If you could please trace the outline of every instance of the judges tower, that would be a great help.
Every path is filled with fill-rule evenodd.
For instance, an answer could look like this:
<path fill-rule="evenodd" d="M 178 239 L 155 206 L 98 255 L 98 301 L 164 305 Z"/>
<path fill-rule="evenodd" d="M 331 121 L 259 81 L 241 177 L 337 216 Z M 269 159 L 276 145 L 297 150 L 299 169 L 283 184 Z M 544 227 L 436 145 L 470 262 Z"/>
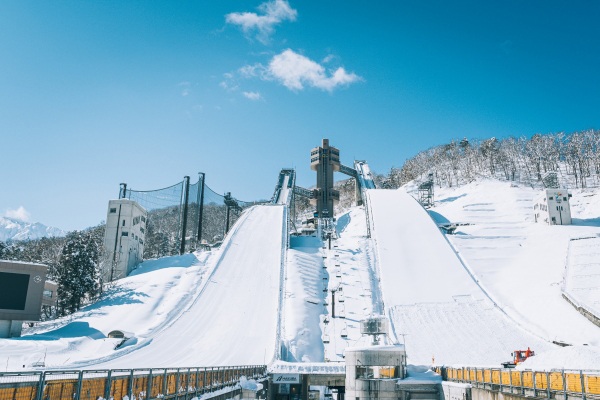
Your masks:
<path fill-rule="evenodd" d="M 334 207 L 339 201 L 339 191 L 333 189 L 334 181 L 334 172 L 340 171 L 340 164 L 339 151 L 337 148 L 329 146 L 329 139 L 322 139 L 322 147 L 316 147 L 311 150 L 311 169 L 317 171 L 317 181 L 316 198 L 310 200 L 316 205 L 318 217 L 333 217 Z"/>

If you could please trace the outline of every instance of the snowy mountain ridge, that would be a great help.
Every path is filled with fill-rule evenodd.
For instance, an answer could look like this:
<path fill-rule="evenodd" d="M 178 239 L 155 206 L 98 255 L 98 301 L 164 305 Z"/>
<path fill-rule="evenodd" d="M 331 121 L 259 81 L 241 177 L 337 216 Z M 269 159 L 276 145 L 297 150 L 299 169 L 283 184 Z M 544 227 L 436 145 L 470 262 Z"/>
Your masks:
<path fill-rule="evenodd" d="M 32 223 L 6 217 L 0 217 L 0 241 L 39 239 L 45 237 L 58 237 L 65 236 L 66 232 L 58 228 L 46 226 L 40 223 Z"/>

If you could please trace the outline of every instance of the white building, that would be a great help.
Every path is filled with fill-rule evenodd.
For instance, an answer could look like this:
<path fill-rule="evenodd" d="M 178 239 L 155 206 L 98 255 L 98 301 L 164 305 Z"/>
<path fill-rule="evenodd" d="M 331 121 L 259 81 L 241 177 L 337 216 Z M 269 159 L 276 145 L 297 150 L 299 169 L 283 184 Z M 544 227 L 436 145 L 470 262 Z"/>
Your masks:
<path fill-rule="evenodd" d="M 110 200 L 108 210 L 106 222 L 106 229 L 104 241 L 104 246 L 106 257 L 106 261 L 103 270 L 103 281 L 107 282 L 122 278 L 126 276 L 142 261 L 143 257 L 145 235 L 147 216 L 146 210 L 133 200 L 123 199 L 117 200 Z"/>
<path fill-rule="evenodd" d="M 572 195 L 565 189 L 552 188 L 550 189 L 544 189 L 540 195 L 533 200 L 534 219 L 536 223 L 544 223 L 550 225 L 565 225 L 572 224 L 570 206 L 570 199 Z"/>

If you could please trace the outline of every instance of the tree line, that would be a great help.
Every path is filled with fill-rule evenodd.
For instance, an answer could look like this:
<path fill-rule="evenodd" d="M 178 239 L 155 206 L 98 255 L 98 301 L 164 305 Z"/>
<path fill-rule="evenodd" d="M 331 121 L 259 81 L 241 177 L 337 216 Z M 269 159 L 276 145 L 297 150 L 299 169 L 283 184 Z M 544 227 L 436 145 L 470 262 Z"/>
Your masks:
<path fill-rule="evenodd" d="M 57 237 L 28 240 L 0 242 L 0 259 L 45 264 L 48 268 L 47 279 L 57 283 L 57 306 L 44 309 L 44 318 L 51 318 L 65 315 L 75 312 L 87 303 L 97 298 L 102 289 L 99 265 L 105 226 L 101 225 L 81 231 L 71 231 L 64 237 Z"/>
<path fill-rule="evenodd" d="M 468 183 L 482 177 L 493 178 L 533 185 L 540 185 L 545 174 L 549 172 L 556 172 L 561 183 L 577 188 L 596 187 L 600 182 L 600 131 L 591 129 L 569 133 L 534 134 L 530 139 L 524 136 L 519 138 L 511 137 L 500 139 L 493 137 L 488 139 L 454 140 L 447 144 L 436 146 L 421 152 L 406 160 L 400 168 L 392 167 L 388 174 L 375 176 L 378 187 L 397 188 L 413 180 L 422 181 L 432 172 L 435 184 L 451 187 Z"/>

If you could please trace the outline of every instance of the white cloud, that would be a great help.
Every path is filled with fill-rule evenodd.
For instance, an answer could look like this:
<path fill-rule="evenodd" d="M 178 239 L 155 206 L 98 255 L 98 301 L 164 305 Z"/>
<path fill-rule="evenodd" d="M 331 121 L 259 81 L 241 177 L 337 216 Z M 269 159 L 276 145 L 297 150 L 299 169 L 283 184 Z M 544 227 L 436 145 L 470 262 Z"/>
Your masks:
<path fill-rule="evenodd" d="M 30 216 L 29 212 L 25 210 L 23 206 L 20 206 L 18 209 L 14 210 L 9 210 L 11 209 L 6 210 L 5 216 L 9 218 L 20 220 L 25 222 L 29 221 Z"/>
<path fill-rule="evenodd" d="M 256 30 L 257 32 L 256 38 L 264 44 L 268 43 L 269 37 L 274 31 L 274 26 L 286 20 L 295 21 L 297 15 L 297 11 L 291 8 L 287 0 L 276 0 L 263 3 L 258 7 L 259 11 L 265 15 L 261 15 L 251 12 L 235 12 L 226 15 L 226 22 L 232 24 L 240 26 L 246 34 Z"/>
<path fill-rule="evenodd" d="M 327 55 L 322 61 L 322 63 L 327 63 L 331 61 L 335 58 L 335 56 L 331 54 Z"/>
<path fill-rule="evenodd" d="M 363 79 L 354 73 L 347 73 L 343 67 L 339 67 L 334 71 L 332 70 L 328 73 L 322 65 L 302 55 L 296 53 L 290 49 L 288 49 L 273 57 L 267 68 L 268 74 L 290 89 L 295 90 L 302 90 L 306 85 L 318 88 L 324 90 L 331 91 L 338 86 L 352 83 Z"/>
<path fill-rule="evenodd" d="M 247 98 L 254 101 L 261 99 L 261 96 L 259 92 L 243 92 L 243 95 Z"/>
<path fill-rule="evenodd" d="M 182 96 L 188 96 L 191 90 L 190 89 L 190 82 L 182 82 L 177 85 L 177 86 L 181 86 L 183 87 L 182 92 Z"/>
<path fill-rule="evenodd" d="M 265 68 L 261 63 L 257 63 L 253 65 L 248 65 L 241 67 L 238 71 L 242 76 L 247 78 L 259 76 L 260 75 L 264 75 L 265 69 Z"/>
<path fill-rule="evenodd" d="M 226 81 L 223 81 L 218 84 L 222 87 L 222 88 L 230 92 L 233 91 L 237 90 L 239 87 L 239 85 L 232 85 Z"/>

